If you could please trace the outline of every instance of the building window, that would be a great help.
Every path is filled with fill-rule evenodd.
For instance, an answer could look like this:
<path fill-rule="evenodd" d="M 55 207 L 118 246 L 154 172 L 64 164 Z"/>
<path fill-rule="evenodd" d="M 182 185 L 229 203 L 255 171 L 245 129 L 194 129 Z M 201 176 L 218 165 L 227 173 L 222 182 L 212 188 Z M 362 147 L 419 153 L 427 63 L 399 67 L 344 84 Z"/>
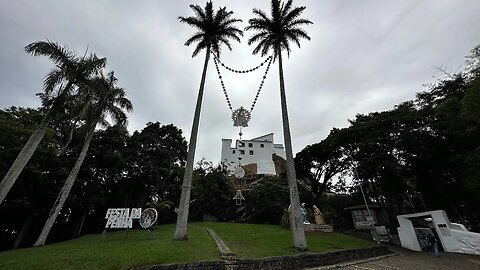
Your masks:
<path fill-rule="evenodd" d="M 233 150 L 232 153 L 235 154 L 235 150 Z"/>
<path fill-rule="evenodd" d="M 245 153 L 245 151 L 243 150 L 239 150 L 241 155 L 244 155 Z"/>
<path fill-rule="evenodd" d="M 264 144 L 260 144 L 260 148 L 264 148 Z"/>
<path fill-rule="evenodd" d="M 249 152 L 249 155 L 253 155 L 254 153 L 253 149 L 252 151 L 251 149 Z"/>
<path fill-rule="evenodd" d="M 253 143 L 249 143 L 248 145 L 249 147 L 253 147 Z"/>
<path fill-rule="evenodd" d="M 245 145 L 245 143 L 241 142 L 239 144 L 240 147 L 244 147 Z"/>

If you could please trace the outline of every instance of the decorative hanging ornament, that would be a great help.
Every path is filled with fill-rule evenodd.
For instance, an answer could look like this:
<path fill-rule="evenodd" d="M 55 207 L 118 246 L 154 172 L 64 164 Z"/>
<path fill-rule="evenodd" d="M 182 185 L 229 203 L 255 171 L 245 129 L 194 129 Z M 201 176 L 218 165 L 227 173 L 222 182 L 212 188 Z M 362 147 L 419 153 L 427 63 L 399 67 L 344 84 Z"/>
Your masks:
<path fill-rule="evenodd" d="M 241 204 L 242 206 L 242 200 L 245 200 L 244 195 L 243 197 L 242 192 L 241 190 L 237 190 L 236 193 L 235 197 L 233 198 L 236 202 L 236 205 L 240 206 Z"/>
<path fill-rule="evenodd" d="M 251 113 L 242 107 L 240 107 L 232 112 L 232 119 L 234 123 L 233 126 L 238 127 L 248 127 L 248 123 L 251 117 Z"/>
<path fill-rule="evenodd" d="M 236 169 L 234 173 L 234 176 L 237 178 L 243 178 L 245 176 L 245 172 L 243 168 L 239 165 Z"/>

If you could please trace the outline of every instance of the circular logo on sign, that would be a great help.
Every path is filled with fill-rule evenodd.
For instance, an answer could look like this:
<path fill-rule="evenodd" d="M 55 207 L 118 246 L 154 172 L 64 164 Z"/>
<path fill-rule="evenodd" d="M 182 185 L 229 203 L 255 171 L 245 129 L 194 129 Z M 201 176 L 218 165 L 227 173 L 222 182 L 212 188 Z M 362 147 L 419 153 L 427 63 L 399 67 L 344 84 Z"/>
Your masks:
<path fill-rule="evenodd" d="M 139 222 L 141 227 L 144 228 L 150 228 L 155 225 L 158 217 L 157 210 L 153 208 L 146 208 L 142 213 Z"/>

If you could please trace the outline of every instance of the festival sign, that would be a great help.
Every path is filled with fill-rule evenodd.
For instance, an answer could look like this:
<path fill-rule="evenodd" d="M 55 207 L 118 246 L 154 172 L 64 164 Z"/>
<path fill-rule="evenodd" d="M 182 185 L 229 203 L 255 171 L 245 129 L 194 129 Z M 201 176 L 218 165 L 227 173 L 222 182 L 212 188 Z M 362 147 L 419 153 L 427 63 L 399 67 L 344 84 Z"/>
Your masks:
<path fill-rule="evenodd" d="M 130 208 L 108 208 L 105 218 L 107 221 L 105 228 L 132 228 L 132 219 L 138 219 L 141 217 L 142 209 L 140 208 L 132 208 L 130 212 Z"/>

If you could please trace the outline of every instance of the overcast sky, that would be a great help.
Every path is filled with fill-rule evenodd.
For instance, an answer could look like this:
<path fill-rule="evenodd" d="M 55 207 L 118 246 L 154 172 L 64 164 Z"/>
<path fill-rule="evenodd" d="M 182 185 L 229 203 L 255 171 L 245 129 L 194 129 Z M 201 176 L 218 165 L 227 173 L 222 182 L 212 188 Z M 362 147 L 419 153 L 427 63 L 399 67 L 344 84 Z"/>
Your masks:
<path fill-rule="evenodd" d="M 398 103 L 414 98 L 416 92 L 424 90 L 422 85 L 441 75 L 435 67 L 444 67 L 449 73 L 459 70 L 467 53 L 480 42 L 480 0 L 402 0 L 392 1 L 343 0 L 297 1 L 293 4 L 308 6 L 303 15 L 315 24 L 305 27 L 312 41 L 302 40 L 302 48 L 293 47 L 290 57 L 284 59 L 284 71 L 294 153 L 302 150 L 306 145 L 318 142 L 325 138 L 333 127 L 346 127 L 356 114 L 390 109 Z M 185 138 L 189 140 L 195 105 L 205 54 L 190 58 L 194 48 L 182 45 L 195 32 L 191 27 L 178 23 L 178 16 L 193 16 L 189 3 L 204 5 L 206 1 L 170 1 L 84 0 L 80 1 L 52 0 L 2 0 L 0 4 L 0 107 L 19 106 L 37 107 L 41 104 L 35 94 L 42 91 L 42 79 L 53 64 L 47 59 L 26 54 L 22 48 L 30 42 L 49 39 L 66 46 L 82 55 L 86 49 L 108 59 L 108 70 L 114 70 L 119 80 L 119 85 L 125 88 L 134 106 L 134 112 L 129 115 L 129 132 L 142 129 L 147 122 L 172 123 L 183 130 Z M 208 70 L 196 156 L 215 162 L 220 160 L 222 138 L 238 139 L 238 129 L 234 127 L 212 61 Z M 283 143 L 279 94 L 278 63 L 273 63 L 250 121 L 250 127 L 245 129 L 243 138 L 247 139 L 274 132 L 276 143 Z M 248 74 L 233 74 L 223 70 L 225 83 L 234 109 L 241 106 L 250 107 L 264 72 L 264 68 Z M 233 43 L 233 51 L 223 50 L 222 59 L 227 65 L 239 69 L 251 68 L 263 61 L 262 57 L 251 54 L 252 48 L 245 42 L 252 33 L 246 32 L 241 43 Z M 235 1 L 215 0 L 214 7 L 225 6 L 244 22 L 237 25 L 243 30 L 255 7 L 269 12 L 269 1 L 249 0 Z"/>

